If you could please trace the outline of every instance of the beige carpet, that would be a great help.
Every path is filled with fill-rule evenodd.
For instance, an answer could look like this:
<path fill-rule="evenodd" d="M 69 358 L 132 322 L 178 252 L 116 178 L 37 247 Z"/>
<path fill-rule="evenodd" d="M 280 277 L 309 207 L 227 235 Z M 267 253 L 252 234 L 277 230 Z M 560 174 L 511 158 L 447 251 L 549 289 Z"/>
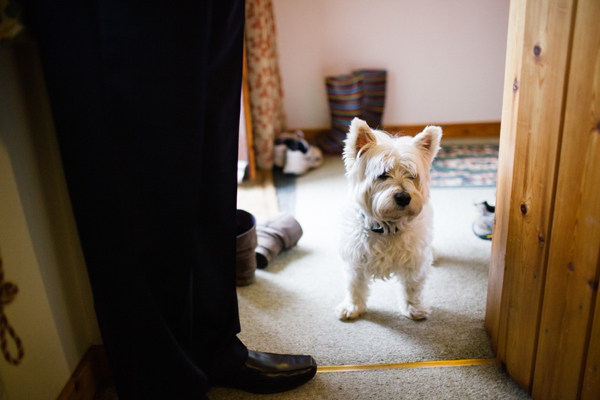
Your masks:
<path fill-rule="evenodd" d="M 433 189 L 431 199 L 435 212 L 435 246 L 438 259 L 426 285 L 425 295 L 433 309 L 431 317 L 425 321 L 417 322 L 402 317 L 397 310 L 398 283 L 392 282 L 376 282 L 373 286 L 366 316 L 354 322 L 340 322 L 332 312 L 343 296 L 342 263 L 337 252 L 339 221 L 347 189 L 340 157 L 327 157 L 324 166 L 297 179 L 296 196 L 296 218 L 305 230 L 298 246 L 279 255 L 267 269 L 257 271 L 257 283 L 237 290 L 242 328 L 240 337 L 249 348 L 272 352 L 312 354 L 320 366 L 395 363 L 425 361 L 493 358 L 488 337 L 483 326 L 487 285 L 487 273 L 491 243 L 477 238 L 471 231 L 475 201 L 494 200 L 494 189 Z M 289 393 L 269 396 L 274 399 L 336 399 L 465 398 L 527 398 L 526 394 L 511 381 L 494 365 L 467 367 L 353 372 L 320 373 L 307 385 Z M 233 390 L 213 389 L 209 394 L 211 399 L 250 399 L 260 397 Z M 239 208 L 244 207 L 253 213 L 252 206 L 240 197 Z"/>
<path fill-rule="evenodd" d="M 245 181 L 238 186 L 237 201 L 237 208 L 245 210 L 252 213 L 258 221 L 278 212 L 279 208 L 278 209 L 276 190 L 273 184 L 272 171 L 269 170 L 265 171 L 257 171 L 255 181 Z"/>
<path fill-rule="evenodd" d="M 303 227 L 304 235 L 296 247 L 279 255 L 267 269 L 257 271 L 257 283 L 237 290 L 242 328 L 241 338 L 249 348 L 271 352 L 312 354 L 320 366 L 371 365 L 425 361 L 476 359 L 487 360 L 493 357 L 488 338 L 483 327 L 490 243 L 476 238 L 471 231 L 474 201 L 494 200 L 494 189 L 433 189 L 432 202 L 436 213 L 435 224 L 436 236 L 434 243 L 439 257 L 424 291 L 434 311 L 427 321 L 417 322 L 401 317 L 396 308 L 397 285 L 392 282 L 378 282 L 374 285 L 367 314 L 356 322 L 341 322 L 334 317 L 333 310 L 342 297 L 342 264 L 337 254 L 337 240 L 342 201 L 346 195 L 346 185 L 343 175 L 343 165 L 339 157 L 328 157 L 324 166 L 298 179 L 296 190 L 296 217 Z M 356 399 L 525 399 L 530 398 L 495 365 L 461 366 L 425 368 L 418 364 L 411 369 L 368 370 L 357 372 L 326 372 L 321 368 L 315 378 L 304 386 L 288 392 L 270 395 L 255 395 L 231 389 L 215 388 L 208 393 L 210 399 L 270 400 L 315 399 L 349 400 Z M 242 185 L 238 193 L 238 207 L 250 211 L 260 220 L 278 211 L 275 189 L 267 172 L 255 183 Z M 108 386 L 99 393 L 98 399 L 115 399 L 114 386 Z"/>

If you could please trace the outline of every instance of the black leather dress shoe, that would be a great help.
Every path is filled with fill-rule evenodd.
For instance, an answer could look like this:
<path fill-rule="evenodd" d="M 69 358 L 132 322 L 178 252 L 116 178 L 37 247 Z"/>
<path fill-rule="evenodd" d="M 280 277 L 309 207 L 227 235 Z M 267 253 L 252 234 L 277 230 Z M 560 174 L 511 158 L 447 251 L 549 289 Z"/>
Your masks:
<path fill-rule="evenodd" d="M 215 386 L 228 387 L 242 390 L 253 393 L 259 393 L 264 394 L 282 392 L 295 388 L 307 382 L 315 376 L 317 369 L 316 361 L 310 356 L 298 355 L 286 355 L 249 351 L 249 355 L 246 362 L 239 371 L 229 376 L 214 383 Z"/>

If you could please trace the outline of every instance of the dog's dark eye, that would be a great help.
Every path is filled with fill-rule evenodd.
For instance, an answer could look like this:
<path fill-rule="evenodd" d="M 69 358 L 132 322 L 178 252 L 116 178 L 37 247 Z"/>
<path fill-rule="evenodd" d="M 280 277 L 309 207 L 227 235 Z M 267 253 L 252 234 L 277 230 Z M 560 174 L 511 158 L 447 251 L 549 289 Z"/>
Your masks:
<path fill-rule="evenodd" d="M 413 175 L 409 175 L 406 177 L 410 180 L 415 180 L 416 178 L 417 177 Z"/>
<path fill-rule="evenodd" d="M 378 176 L 378 179 L 381 180 L 385 180 L 389 178 L 390 177 L 388 173 L 386 172 Z"/>

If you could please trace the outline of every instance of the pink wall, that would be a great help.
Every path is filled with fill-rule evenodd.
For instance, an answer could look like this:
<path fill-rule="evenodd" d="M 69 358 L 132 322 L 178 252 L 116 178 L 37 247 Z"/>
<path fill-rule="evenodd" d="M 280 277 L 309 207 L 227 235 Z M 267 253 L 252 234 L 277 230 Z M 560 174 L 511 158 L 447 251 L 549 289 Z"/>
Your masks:
<path fill-rule="evenodd" d="M 273 0 L 278 36 L 278 46 L 288 127 L 317 128 L 329 126 L 329 114 L 324 82 L 324 76 L 347 73 L 358 68 L 384 68 L 388 70 L 387 100 L 383 120 L 385 125 L 402 125 L 436 123 L 500 121 L 501 115 L 509 0 Z"/>

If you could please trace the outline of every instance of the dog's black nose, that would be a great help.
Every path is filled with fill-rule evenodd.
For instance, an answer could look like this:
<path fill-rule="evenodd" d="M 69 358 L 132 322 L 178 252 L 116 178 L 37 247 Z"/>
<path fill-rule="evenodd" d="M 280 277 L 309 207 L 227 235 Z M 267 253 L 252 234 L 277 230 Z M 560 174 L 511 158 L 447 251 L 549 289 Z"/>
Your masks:
<path fill-rule="evenodd" d="M 399 206 L 404 207 L 405 207 L 409 204 L 411 200 L 411 195 L 406 192 L 400 192 L 402 193 L 397 193 L 395 196 L 395 200 Z"/>

